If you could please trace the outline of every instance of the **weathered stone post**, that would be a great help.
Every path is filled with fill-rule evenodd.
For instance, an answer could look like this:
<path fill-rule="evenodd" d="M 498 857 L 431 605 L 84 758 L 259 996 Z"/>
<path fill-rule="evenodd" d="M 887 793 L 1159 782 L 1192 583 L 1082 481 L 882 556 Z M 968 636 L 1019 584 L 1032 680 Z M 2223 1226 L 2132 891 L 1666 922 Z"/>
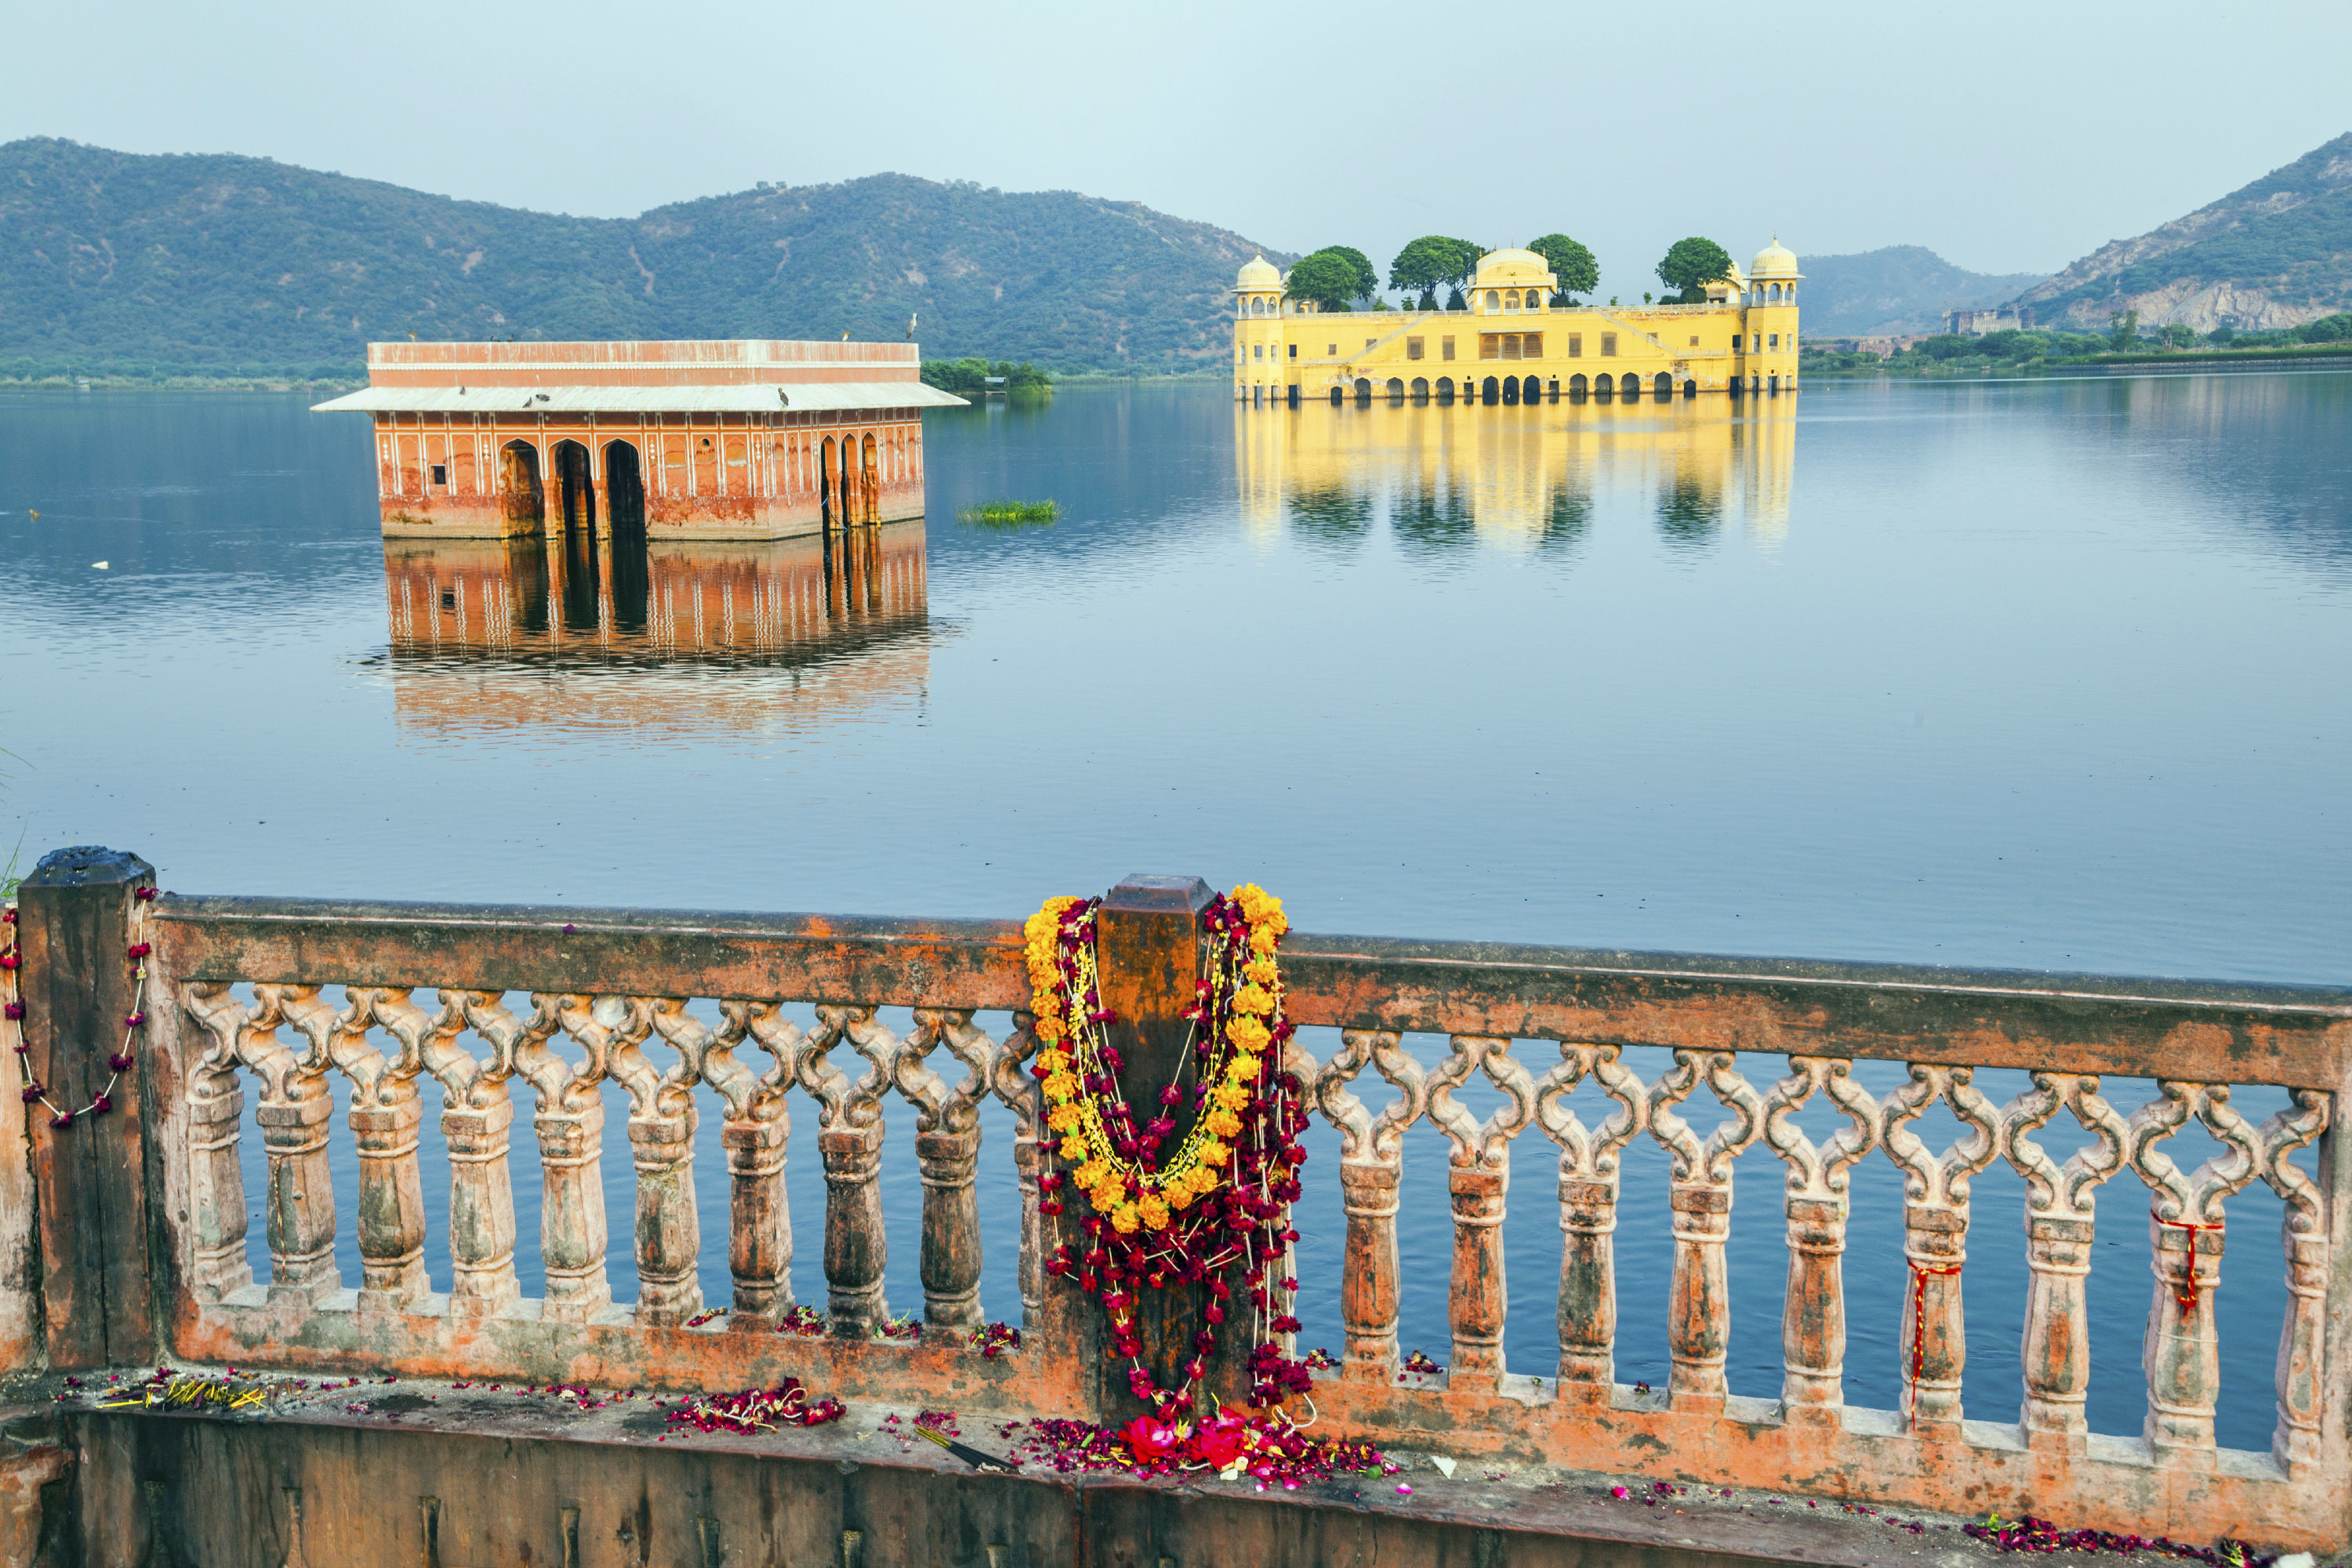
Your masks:
<path fill-rule="evenodd" d="M 114 1087 L 111 1110 L 56 1129 L 38 1102 L 22 1105 L 36 1196 L 37 1258 L 10 1258 L 0 1285 L 37 1265 L 47 1358 L 54 1368 L 71 1369 L 146 1359 L 154 1352 L 155 1321 L 149 1268 L 150 1196 L 142 1068 L 136 1064 Z M 136 855 L 84 846 L 46 855 L 19 889 L 20 989 L 26 1073 L 39 1073 L 54 1104 L 78 1113 L 106 1089 L 137 994 L 136 970 L 147 960 L 130 955 L 136 889 L 152 886 L 154 869 Z M 169 998 L 152 996 L 147 1006 L 168 1005 Z"/>
<path fill-rule="evenodd" d="M 1117 1016 L 1107 1035 L 1125 1062 L 1121 1081 L 1141 1117 L 1159 1112 L 1137 1103 L 1172 1082 L 1188 1090 L 1198 1079 L 1190 1053 L 1192 1028 L 1182 1016 L 1193 1004 L 1200 966 L 1200 917 L 1213 895 L 1199 878 L 1130 876 L 1108 893 L 1097 918 L 1102 1005 Z M 1162 1388 L 1178 1387 L 1200 1332 L 1214 1332 L 1217 1347 L 1195 1392 L 1202 1405 L 1247 1401 L 1246 1287 L 1234 1285 L 1234 1297 L 1244 1306 L 1213 1330 L 1203 1318 L 1207 1285 L 1142 1290 L 1135 1314 L 1147 1367 Z M 1117 1357 L 1104 1315 L 1082 1301 L 1094 1321 L 1092 1335 L 1080 1334 L 1078 1346 L 1093 1363 L 1102 1421 L 1121 1423 L 1144 1410 L 1129 1387 L 1129 1368 Z M 1161 1148 L 1179 1148 L 1198 1111 L 1187 1102 L 1167 1110 L 1176 1123 Z M 1076 1286 L 1066 1279 L 1055 1282 L 1055 1291 L 1075 1294 Z M 1073 1215 L 1083 1205 L 1075 1192 L 1070 1199 Z"/>

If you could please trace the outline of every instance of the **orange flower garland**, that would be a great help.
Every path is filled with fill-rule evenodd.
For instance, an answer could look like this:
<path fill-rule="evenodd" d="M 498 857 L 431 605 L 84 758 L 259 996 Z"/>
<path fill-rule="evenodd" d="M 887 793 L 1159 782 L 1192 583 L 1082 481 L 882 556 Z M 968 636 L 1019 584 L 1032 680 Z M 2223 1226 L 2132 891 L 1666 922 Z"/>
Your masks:
<path fill-rule="evenodd" d="M 1304 1152 L 1296 1140 L 1307 1124 L 1297 1078 L 1278 1068 L 1279 1047 L 1292 1031 L 1282 1011 L 1277 948 L 1288 927 L 1278 900 L 1250 884 L 1214 900 L 1203 912 L 1204 963 L 1192 1010 L 1192 1045 L 1174 1080 L 1158 1090 L 1158 1113 L 1139 1125 L 1119 1081 L 1124 1064 L 1106 1028 L 1116 1018 L 1102 1005 L 1095 937 L 1099 900 L 1050 898 L 1026 925 L 1026 946 L 1045 1120 L 1061 1168 L 1041 1177 L 1041 1213 L 1060 1214 L 1058 1192 L 1066 1182 L 1086 1194 L 1085 1246 L 1061 1245 L 1046 1267 L 1102 1300 L 1137 1395 L 1160 1407 L 1187 1410 L 1232 1291 L 1223 1275 L 1245 1262 L 1255 1331 L 1253 1403 L 1270 1404 L 1306 1381 L 1277 1342 L 1298 1326 L 1286 1306 L 1296 1282 L 1276 1273 L 1279 1258 L 1297 1236 L 1286 1220 Z M 1142 1364 L 1135 1310 L 1142 1289 L 1206 1282 L 1212 1296 L 1180 1389 L 1161 1391 Z M 1190 1079 L 1197 1118 L 1171 1156 L 1159 1159 Z"/>

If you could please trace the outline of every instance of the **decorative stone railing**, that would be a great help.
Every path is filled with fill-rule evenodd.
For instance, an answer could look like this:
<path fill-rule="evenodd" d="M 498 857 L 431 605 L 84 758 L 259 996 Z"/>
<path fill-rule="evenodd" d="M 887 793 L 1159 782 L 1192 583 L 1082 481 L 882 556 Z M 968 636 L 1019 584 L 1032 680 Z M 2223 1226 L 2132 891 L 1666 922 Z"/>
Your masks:
<path fill-rule="evenodd" d="M 2122 1531 L 2328 1548 L 2347 1541 L 2352 1167 L 2332 1119 L 2352 1068 L 2352 994 L 1292 936 L 1283 952 L 1291 1017 L 1339 1034 L 1328 1060 L 1294 1044 L 1288 1064 L 1341 1141 L 1344 1357 L 1314 1388 L 1325 1426 L 1389 1444 L 1961 1513 L 2025 1512 Z M 164 896 L 152 906 L 153 996 L 133 1102 L 111 1124 L 35 1134 L 45 1237 L 94 1224 L 149 1246 L 73 1264 L 105 1277 L 104 1310 L 48 1310 L 45 1354 L 65 1367 L 158 1355 L 257 1367 L 665 1387 L 735 1387 L 789 1372 L 845 1396 L 919 1400 L 1012 1415 L 1110 1413 L 1095 1318 L 1041 1263 L 1064 1223 L 1039 1214 L 1035 1095 L 1018 925 Z M 2283 1199 L 2287 1310 L 2278 1335 L 2276 1432 L 2267 1454 L 2216 1447 L 2216 1319 L 2231 1196 L 2259 1181 Z M 2089 1431 L 2086 1279 L 2101 1197 L 2145 1189 L 2157 1273 L 2146 1337 L 2147 1419 L 2136 1437 Z M 1971 1178 L 2003 1161 L 2024 1179 L 2027 1285 L 2020 1406 L 1967 1415 L 1961 1401 Z M 1902 1173 L 1905 1205 L 1904 1268 L 1901 1409 L 1846 1405 L 1843 1275 L 1852 1173 L 1883 1156 Z M 1616 1381 L 1614 1246 L 1622 1153 L 1646 1138 L 1669 1156 L 1673 1227 L 1669 1381 L 1654 1394 Z M 1423 1376 L 1400 1368 L 1398 1217 L 1405 1130 L 1425 1118 L 1444 1135 L 1454 1216 L 1448 1371 Z M 1729 1393 L 1727 1246 L 1741 1157 L 1753 1182 L 1778 1177 L 1789 1253 L 1780 1398 Z M 1532 1131 L 1559 1151 L 1558 1364 L 1515 1373 L 1503 1361 L 1509 1147 Z M 912 1106 L 922 1181 L 920 1342 L 886 1340 L 879 1163 L 887 1096 Z M 1008 1355 L 979 1355 L 980 1162 L 1009 1159 L 1018 1171 L 1024 1344 Z M 807 1097 L 824 1175 L 823 1335 L 783 1335 L 794 1235 L 782 1180 L 794 1101 Z M 27 951 L 103 952 L 145 868 L 123 857 L 120 874 L 26 896 Z M 613 1300 L 601 1168 L 622 1156 L 599 1088 L 627 1090 L 638 1299 Z M 537 1153 L 545 1294 L 520 1295 L 510 1164 Z M 239 1138 L 249 1094 L 267 1161 L 268 1279 L 249 1268 Z M 716 1097 L 731 1196 L 725 1218 L 697 1213 L 698 1089 Z M 346 1138 L 356 1154 L 359 1279 L 338 1276 L 329 1148 Z M 732 1300 L 705 1302 L 695 1272 L 703 1224 L 725 1225 Z M 452 1180 L 447 1215 L 426 1213 L 417 1156 L 425 1137 L 446 1144 Z M 27 1019 L 36 1056 L 70 1058 L 68 1006 Z M 2284 1086 L 2287 1106 L 2257 1125 L 2231 1107 L 2231 1085 Z M 2188 1171 L 2164 1147 L 2194 1119 L 2221 1152 Z M 452 1289 L 435 1295 L 422 1264 L 426 1231 L 445 1223 Z M 978 1110 L 992 1097 L 1013 1111 L 1013 1148 L 983 1147 Z M 1973 1081 L 1982 1068 L 2023 1069 L 2032 1087 L 1997 1105 Z M 1901 1087 L 1874 1097 L 1853 1072 L 1865 1059 L 1906 1064 Z M 1562 1103 L 1588 1078 L 1614 1106 L 1594 1127 Z M 1480 1121 L 1455 1097 L 1476 1076 L 1500 1090 L 1501 1107 Z M 515 1150 L 514 1079 L 536 1090 L 530 1141 Z M 2090 1141 L 2062 1162 L 2036 1136 L 2071 1121 Z M 1817 1144 L 1794 1116 L 1822 1101 L 1844 1124 Z M 1914 1129 L 1939 1104 L 1962 1131 L 1939 1149 Z M 2110 1104 L 2102 1079 L 2154 1079 L 2146 1104 Z M 1750 1082 L 1735 1052 L 1780 1055 L 1786 1075 Z M 124 1141 L 126 1159 L 70 1163 L 95 1136 Z M 1623 1053 L 1663 1047 L 1672 1067 L 1644 1079 Z M 420 1085 L 439 1082 L 448 1107 L 427 1131 Z M 1435 1058 L 1407 1050 L 1407 1034 L 1450 1041 Z M 883 1027 L 882 1008 L 912 1009 L 910 1032 Z M 347 1126 L 332 1115 L 335 1077 L 349 1086 Z M 90 1018 L 115 1005 L 101 967 Z M 687 1326 L 723 1304 L 723 1328 Z"/>

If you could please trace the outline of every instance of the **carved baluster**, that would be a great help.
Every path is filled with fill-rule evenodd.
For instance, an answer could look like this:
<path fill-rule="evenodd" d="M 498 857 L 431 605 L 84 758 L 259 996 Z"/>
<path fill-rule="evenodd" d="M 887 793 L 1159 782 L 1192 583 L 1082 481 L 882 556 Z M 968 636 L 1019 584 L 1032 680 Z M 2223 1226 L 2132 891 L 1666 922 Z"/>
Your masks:
<path fill-rule="evenodd" d="M 730 1264 L 734 1281 L 730 1329 L 756 1331 L 780 1319 L 793 1304 L 789 1277 L 793 1241 L 784 1173 L 791 1121 L 785 1096 L 792 1078 L 792 1052 L 802 1032 L 767 1001 L 729 1001 L 719 1005 L 726 1022 L 703 1058 L 702 1076 L 721 1096 L 727 1108 L 721 1133 L 730 1173 Z M 747 1038 L 774 1059 L 769 1071 L 757 1073 L 733 1058 L 732 1049 Z"/>
<path fill-rule="evenodd" d="M 1018 1272 L 1025 1332 L 1034 1331 L 1042 1325 L 1045 1299 L 1044 1263 L 1049 1252 L 1040 1207 L 1042 1161 L 1040 1136 L 1041 1089 L 1024 1064 L 1035 1053 L 1034 1016 L 1025 1010 L 1013 1013 L 1013 1029 L 997 1056 L 991 1081 L 991 1091 L 1013 1112 L 1015 1130 L 1013 1155 L 1022 1204 L 1022 1225 Z"/>
<path fill-rule="evenodd" d="M 1535 1083 L 1524 1065 L 1510 1057 L 1508 1038 L 1455 1035 L 1450 1058 L 1429 1073 L 1429 1114 L 1452 1142 L 1449 1174 L 1454 1221 L 1454 1245 L 1449 1308 L 1453 1334 L 1450 1387 L 1495 1387 L 1504 1370 L 1503 1340 L 1507 1310 L 1507 1286 L 1502 1230 L 1509 1179 L 1508 1142 L 1534 1119 Z M 1452 1092 L 1474 1069 L 1482 1070 L 1507 1099 L 1482 1125 L 1453 1101 Z"/>
<path fill-rule="evenodd" d="M 1613 1343 L 1617 1316 L 1612 1250 L 1619 1192 L 1619 1152 L 1646 1121 L 1647 1101 L 1640 1079 L 1622 1064 L 1618 1046 L 1559 1043 L 1562 1058 L 1537 1085 L 1536 1115 L 1545 1132 L 1560 1147 L 1559 1186 L 1563 1247 L 1558 1310 L 1559 1397 L 1570 1402 L 1606 1405 L 1614 1392 Z M 1588 1131 L 1563 1102 L 1588 1073 L 1619 1106 L 1599 1129 Z"/>
<path fill-rule="evenodd" d="M 216 1301 L 254 1283 L 247 1251 L 247 1218 L 238 1151 L 244 1096 L 237 1043 L 252 1016 L 222 983 L 192 983 L 182 987 L 181 1005 L 205 1030 L 210 1042 L 187 1070 L 190 1230 L 189 1289 L 199 1301 Z"/>
<path fill-rule="evenodd" d="M 1843 1401 L 1842 1372 L 1847 1337 L 1842 1269 L 1850 1209 L 1850 1168 L 1877 1142 L 1878 1106 L 1852 1079 L 1850 1060 L 1791 1055 L 1790 1075 L 1777 1082 L 1765 1100 L 1763 1142 L 1788 1164 L 1784 1204 L 1790 1255 L 1782 1331 L 1784 1356 L 1783 1407 L 1786 1418 L 1836 1424 Z M 1817 1090 L 1824 1093 L 1850 1122 L 1819 1150 L 1789 1119 Z"/>
<path fill-rule="evenodd" d="M 673 1325 L 701 1310 L 704 1302 L 698 1277 L 699 1230 L 691 1165 L 698 1116 L 691 1096 L 696 1060 L 709 1032 L 683 1012 L 679 999 L 600 996 L 589 1011 L 608 1031 L 607 1072 L 631 1095 L 630 1136 L 636 1174 L 635 1250 L 640 1285 L 635 1318 L 643 1325 Z M 667 1042 L 680 1051 L 680 1063 L 657 1070 L 640 1047 L 659 1020 Z"/>
<path fill-rule="evenodd" d="M 1428 1110 L 1429 1087 L 1422 1065 L 1402 1047 L 1398 1033 L 1385 1030 L 1342 1030 L 1340 1050 L 1309 1079 L 1302 1079 L 1318 1110 L 1341 1134 L 1340 1179 L 1346 1222 L 1340 1305 L 1346 1343 L 1343 1376 L 1387 1385 L 1397 1369 L 1400 1264 L 1396 1226 L 1402 1166 L 1402 1133 Z M 1369 1062 L 1400 1094 L 1374 1117 L 1347 1086 Z"/>
<path fill-rule="evenodd" d="M 997 1043 L 971 1022 L 971 1010 L 917 1009 L 917 1026 L 898 1063 L 897 1088 L 918 1110 L 917 1148 L 923 1188 L 920 1273 L 926 1295 L 925 1323 L 962 1333 L 980 1327 L 984 1320 L 979 1302 L 982 1253 L 975 1182 L 981 1139 L 976 1106 L 994 1074 Z M 951 1089 L 924 1063 L 927 1053 L 941 1043 L 971 1069 L 962 1083 Z"/>
<path fill-rule="evenodd" d="M 827 1178 L 827 1206 L 824 1259 L 828 1286 L 828 1325 L 835 1336 L 862 1339 L 889 1316 L 883 1293 L 887 1240 L 878 1185 L 878 1163 L 883 1134 L 879 1097 L 895 1077 L 895 1063 L 887 1070 L 880 1060 L 860 1079 L 852 1081 L 827 1059 L 826 1051 L 844 1037 L 869 1057 L 887 1059 L 898 1042 L 872 1020 L 872 1006 L 825 1005 L 815 1009 L 822 1027 L 804 1037 L 795 1051 L 797 1082 L 820 1103 L 819 1146 Z"/>
<path fill-rule="evenodd" d="M 1908 1082 L 1890 1095 L 1882 1107 L 1880 1139 L 1889 1156 L 1906 1173 L 1906 1252 L 1910 1269 L 1900 1348 L 1906 1382 L 1906 1405 L 1914 1433 L 1936 1442 L 1958 1442 L 1961 1439 L 1962 1382 L 1966 1355 L 1962 1281 L 1971 1178 L 1995 1157 L 1999 1143 L 1995 1110 L 1973 1085 L 1970 1068 L 1913 1063 Z M 1960 1140 L 1938 1157 L 1906 1125 L 1940 1098 L 1967 1129 Z"/>
<path fill-rule="evenodd" d="M 2023 1397 L 2020 1421 L 2028 1447 L 2068 1453 L 2084 1452 L 2089 1354 L 2085 1284 L 2092 1260 L 2095 1189 L 2122 1167 L 2126 1122 L 2099 1095 L 2097 1076 L 2036 1072 L 2032 1089 L 2004 1107 L 2000 1119 L 2000 1150 L 2026 1181 L 2029 1296 L 2021 1339 Z M 2061 1169 L 2030 1136 L 2063 1106 L 2073 1113 L 2096 1141 L 2075 1152 Z"/>
<path fill-rule="evenodd" d="M 402 1312 L 422 1302 L 431 1290 L 423 1258 L 425 1226 L 418 1152 L 422 1104 L 415 1079 L 422 1069 L 421 1047 L 430 1018 L 411 1003 L 406 988 L 388 989 L 351 986 L 345 988 L 346 1006 L 325 1042 L 327 1055 L 353 1085 L 348 1116 L 358 1147 L 360 1189 L 357 1214 L 357 1238 L 362 1271 L 356 1304 L 362 1311 Z M 390 1061 L 367 1040 L 371 1025 L 382 1025 L 400 1048 Z"/>
<path fill-rule="evenodd" d="M 513 1023 L 497 994 L 444 988 L 438 994 L 439 1012 L 420 1039 L 420 1060 L 446 1089 L 441 1124 L 450 1163 L 450 1251 L 453 1278 L 448 1309 L 453 1317 L 491 1317 L 509 1309 L 520 1297 L 513 1260 L 516 1229 L 508 1154 L 513 1110 L 504 1073 L 486 1068 L 457 1041 L 478 1015 L 485 1024 Z"/>
<path fill-rule="evenodd" d="M 546 1289 L 541 1315 L 547 1321 L 584 1323 L 613 1305 L 606 1258 L 609 1236 L 601 1158 L 605 1113 L 599 1088 L 606 1078 L 611 1033 L 592 1016 L 592 998 L 533 994 L 531 1020 L 517 1037 L 511 1054 L 512 1068 L 531 1083 L 535 1091 L 534 1128 L 542 1168 L 541 1252 Z M 551 1048 L 551 1038 L 562 1028 L 586 1052 L 578 1068 Z M 563 1028 L 567 1016 L 579 1021 L 578 1031 Z"/>
<path fill-rule="evenodd" d="M 1648 1131 L 1669 1152 L 1675 1258 L 1669 1301 L 1669 1406 L 1677 1411 L 1719 1415 L 1728 1394 L 1725 1372 L 1730 1309 L 1724 1248 L 1732 1201 L 1732 1163 L 1760 1134 L 1763 1113 L 1760 1100 L 1735 1069 L 1733 1053 L 1677 1049 L 1675 1067 L 1648 1089 Z M 1733 1114 L 1702 1142 L 1674 1109 L 1697 1089 L 1703 1072 L 1708 1088 Z"/>
<path fill-rule="evenodd" d="M 336 1221 L 328 1152 L 332 1099 L 324 1079 L 329 1063 L 322 1046 L 334 1012 L 317 1001 L 317 986 L 264 984 L 254 987 L 258 1010 L 239 1040 L 239 1056 L 264 1081 L 257 1113 L 268 1165 L 268 1234 L 272 1260 L 270 1296 L 311 1302 L 341 1287 L 332 1250 Z M 278 1040 L 277 1026 L 290 1016 L 307 1036 L 310 1047 L 298 1056 Z"/>
<path fill-rule="evenodd" d="M 2126 1155 L 2133 1168 L 2151 1188 L 2151 1268 L 2157 1279 L 2142 1356 L 2149 1391 L 2145 1438 L 2158 1458 L 2187 1468 L 2208 1469 L 2214 1461 L 2214 1417 L 2219 1375 L 2218 1339 L 2212 1305 L 2225 1238 L 2221 1202 L 2259 1174 L 2263 1162 L 2255 1131 L 2228 1105 L 2230 1087 L 2158 1079 L 2159 1099 L 2134 1113 L 2126 1138 Z M 2192 1112 L 2226 1148 L 2187 1176 L 2154 1144 L 2183 1125 Z"/>
<path fill-rule="evenodd" d="M 2259 1131 L 2262 1178 L 2285 1201 L 2281 1229 L 2290 1297 L 2276 1363 L 2278 1423 L 2273 1443 L 2273 1456 L 2293 1482 L 2314 1478 L 2322 1460 L 2323 1382 L 2330 1247 L 2318 1185 L 2288 1157 L 2328 1129 L 2332 1098 L 2320 1090 L 2295 1089 L 2291 1107 L 2266 1119 Z"/>

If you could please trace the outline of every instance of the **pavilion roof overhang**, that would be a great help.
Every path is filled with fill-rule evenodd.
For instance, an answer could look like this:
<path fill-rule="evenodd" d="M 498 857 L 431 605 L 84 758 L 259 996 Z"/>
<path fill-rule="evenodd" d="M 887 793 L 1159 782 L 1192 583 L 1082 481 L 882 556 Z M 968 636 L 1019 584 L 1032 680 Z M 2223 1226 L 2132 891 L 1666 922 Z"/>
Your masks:
<path fill-rule="evenodd" d="M 895 408 L 962 406 L 968 400 L 919 381 L 893 381 L 675 386 L 370 386 L 312 406 L 312 412 L 616 414 L 621 415 L 824 411 L 858 412 Z"/>

